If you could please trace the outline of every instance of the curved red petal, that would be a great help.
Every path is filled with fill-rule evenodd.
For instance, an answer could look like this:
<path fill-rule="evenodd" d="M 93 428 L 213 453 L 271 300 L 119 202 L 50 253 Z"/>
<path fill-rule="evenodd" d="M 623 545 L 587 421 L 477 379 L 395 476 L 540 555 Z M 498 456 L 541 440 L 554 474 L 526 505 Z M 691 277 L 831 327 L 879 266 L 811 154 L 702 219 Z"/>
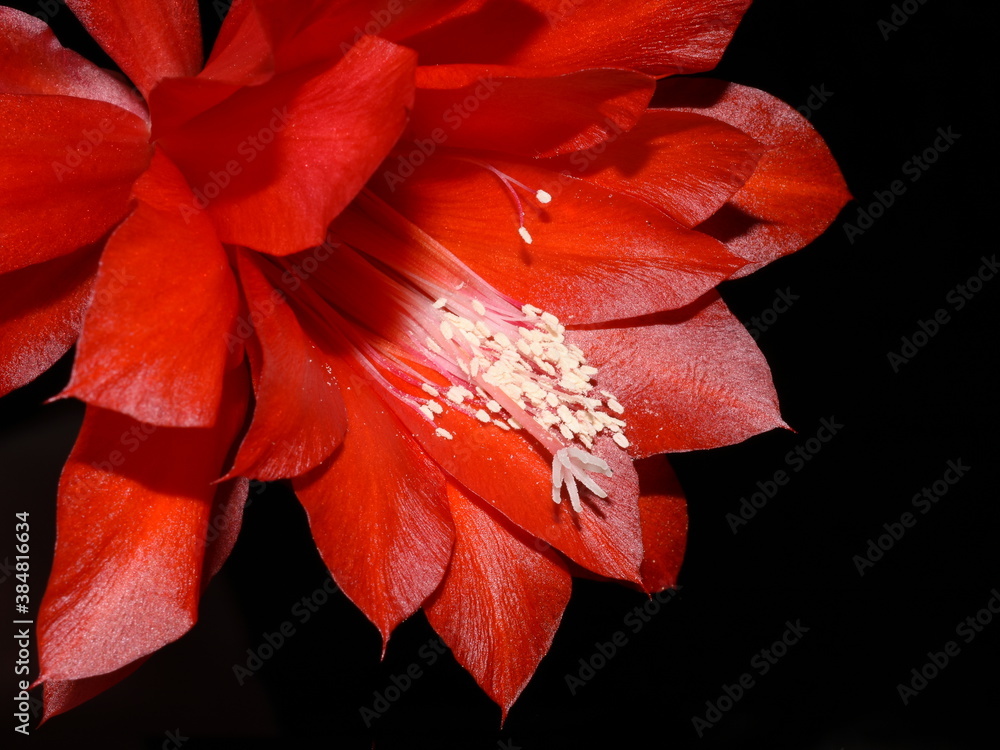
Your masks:
<path fill-rule="evenodd" d="M 40 681 L 78 680 L 111 673 L 177 639 L 193 625 L 203 582 L 207 536 L 219 492 L 229 497 L 233 488 L 214 486 L 231 442 L 242 423 L 246 396 L 237 373 L 231 380 L 232 390 L 216 427 L 198 430 L 157 427 L 136 421 L 127 416 L 88 406 L 80 435 L 61 476 L 57 520 L 57 543 L 53 569 L 39 613 Z"/>
<path fill-rule="evenodd" d="M 90 299 L 98 257 L 97 249 L 91 248 L 72 255 L 0 275 L 0 397 L 26 384 L 45 371 L 67 352 L 76 340 Z"/>
<path fill-rule="evenodd" d="M 195 191 L 187 204 L 193 211 L 207 208 L 223 241 L 279 255 L 289 254 L 323 243 L 329 222 L 351 201 L 402 133 L 413 96 L 414 52 L 373 37 L 367 37 L 338 62 L 318 71 L 315 66 L 275 76 L 264 84 L 244 88 L 172 132 L 157 132 L 158 142 L 180 168 Z"/>
<path fill-rule="evenodd" d="M 201 67 L 202 59 L 201 33 L 196 0 L 65 0 L 68 6 L 107 53 L 146 96 L 158 81 L 165 78 L 195 75 Z"/>
<path fill-rule="evenodd" d="M 471 673 L 481 687 L 501 708 L 504 718 L 548 651 L 571 593 L 571 577 L 564 564 L 541 543 L 526 534 L 453 483 L 449 483 L 448 494 L 456 531 L 454 555 L 441 587 L 424 607 L 428 620 L 452 651 L 461 665 Z"/>
<path fill-rule="evenodd" d="M 343 362 L 330 361 L 341 384 L 349 416 L 349 431 L 333 459 L 313 474 L 293 480 L 295 490 L 308 515 L 313 537 L 335 582 L 380 630 L 385 645 L 394 627 L 413 613 L 438 586 L 447 567 L 453 544 L 453 528 L 446 501 L 444 475 L 407 433 L 366 380 L 352 373 Z"/>
<path fill-rule="evenodd" d="M 247 501 L 249 482 L 243 478 L 226 483 L 216 491 L 213 506 L 205 536 L 205 554 L 202 569 L 202 591 L 219 570 L 233 548 L 242 520 L 243 509 Z M 148 657 L 142 657 L 112 672 L 76 680 L 49 680 L 44 683 L 44 709 L 42 722 L 71 709 L 107 690 L 133 673 L 144 664 Z"/>
<path fill-rule="evenodd" d="M 457 13 L 426 32 L 405 41 L 420 53 L 422 64 L 435 65 L 459 62 L 518 65 L 552 71 L 607 67 L 631 69 L 658 76 L 705 71 L 716 65 L 751 0 L 592 0 L 587 2 L 559 0 L 471 0 Z"/>
<path fill-rule="evenodd" d="M 317 466 L 330 455 L 341 441 L 347 428 L 346 412 L 335 377 L 325 368 L 320 351 L 302 328 L 284 293 L 272 285 L 256 265 L 251 253 L 239 250 L 237 260 L 241 282 L 247 305 L 247 317 L 239 321 L 235 336 L 229 340 L 229 351 L 235 351 L 241 340 L 255 335 L 261 344 L 261 361 L 254 384 L 256 398 L 253 419 L 228 476 L 244 476 L 264 480 L 273 480 L 297 476 Z"/>
<path fill-rule="evenodd" d="M 752 176 L 718 213 L 698 228 L 722 240 L 732 251 L 751 262 L 736 275 L 743 276 L 782 256 L 801 248 L 821 234 L 835 218 L 850 196 L 838 167 L 823 140 L 806 119 L 789 105 L 757 89 L 709 79 L 669 81 L 662 90 L 662 103 L 672 109 L 700 113 L 737 127 L 768 147 Z"/>
<path fill-rule="evenodd" d="M 613 328 L 575 331 L 573 337 L 599 372 L 600 386 L 614 393 L 624 408 L 631 454 L 637 458 L 658 453 L 710 448 L 733 444 L 765 431 L 786 426 L 780 417 L 777 399 L 767 362 L 742 324 L 736 319 L 714 291 L 702 301 L 688 308 Z"/>
<path fill-rule="evenodd" d="M 642 526 L 644 557 L 641 569 L 642 577 L 641 587 L 648 593 L 654 593 L 675 586 L 685 550 L 688 525 L 688 518 L 685 497 L 675 474 L 665 456 L 657 456 L 637 461 L 635 465 L 640 483 L 640 515 Z"/>
<path fill-rule="evenodd" d="M 43 692 L 43 714 L 41 723 L 72 709 L 106 691 L 132 674 L 147 660 L 145 656 L 110 673 L 77 680 L 49 680 L 44 683 Z"/>
<path fill-rule="evenodd" d="M 764 150 L 762 145 L 741 131 L 712 118 L 690 113 L 649 110 L 635 127 L 609 141 L 606 148 L 575 154 L 553 161 L 551 167 L 564 174 L 576 176 L 613 191 L 641 198 L 685 226 L 693 227 L 711 217 L 752 175 Z"/>
<path fill-rule="evenodd" d="M 531 190 L 544 189 L 554 197 L 548 205 L 533 204 L 528 191 L 519 198 L 526 207 L 524 223 L 534 241 L 529 246 L 518 233 L 519 215 L 511 193 L 488 168 L 445 154 L 421 166 L 411 177 L 372 182 L 384 200 L 446 247 L 494 287 L 519 300 L 550 310 L 566 324 L 590 323 L 639 316 L 687 305 L 733 274 L 745 261 L 729 253 L 719 241 L 684 227 L 645 202 L 533 164 L 480 155 L 476 158 L 529 186 Z"/>
<path fill-rule="evenodd" d="M 60 44 L 46 23 L 34 17 L 11 8 L 0 7 L 0 58 L 5 62 L 0 72 L 0 93 L 25 95 L 32 94 L 62 95 L 107 102 L 130 112 L 143 119 L 149 119 L 144 103 L 123 81 Z"/>
<path fill-rule="evenodd" d="M 147 123 L 119 107 L 105 102 L 58 95 L 0 95 L 0 162 L 5 166 L 0 173 L 0 214 L 18 219 L 0 222 L 0 273 L 59 257 L 103 238 L 127 213 L 130 187 L 150 162 Z"/>
<path fill-rule="evenodd" d="M 70 383 L 63 394 L 155 424 L 183 427 L 210 426 L 215 422 L 228 355 L 226 335 L 230 333 L 237 311 L 236 285 L 228 260 L 206 217 L 196 212 L 183 212 L 191 194 L 178 171 L 158 152 L 151 167 L 136 185 L 137 208 L 109 240 L 101 260 L 92 303 L 86 316 Z"/>
<path fill-rule="evenodd" d="M 617 133 L 630 129 L 645 111 L 654 90 L 655 80 L 642 74 L 623 70 L 584 70 L 551 77 L 525 76 L 525 71 L 485 66 L 454 65 L 417 68 L 417 93 L 411 126 L 414 139 L 461 148 L 487 149 L 534 157 L 552 156 L 593 147 Z"/>

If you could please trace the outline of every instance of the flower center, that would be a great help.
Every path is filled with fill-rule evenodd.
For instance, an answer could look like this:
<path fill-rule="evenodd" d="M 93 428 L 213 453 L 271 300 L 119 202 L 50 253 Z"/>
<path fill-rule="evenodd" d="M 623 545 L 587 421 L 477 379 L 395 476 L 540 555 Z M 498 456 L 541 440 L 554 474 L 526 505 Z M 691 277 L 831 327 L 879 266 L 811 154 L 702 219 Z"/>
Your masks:
<path fill-rule="evenodd" d="M 582 511 L 579 483 L 600 499 L 608 496 L 590 474 L 612 475 L 607 462 L 591 453 L 598 437 L 606 434 L 621 449 L 628 448 L 622 406 L 615 397 L 595 384 L 598 374 L 579 347 L 567 341 L 565 327 L 549 312 L 509 299 L 472 272 L 457 257 L 369 193 L 355 201 L 362 210 L 348 209 L 333 227 L 338 239 L 334 259 L 320 270 L 309 284 L 336 312 L 338 328 L 349 327 L 348 336 L 370 363 L 365 367 L 399 398 L 432 422 L 447 409 L 455 409 L 481 422 L 482 428 L 526 432 L 552 456 L 552 500 L 561 504 L 564 484 L 573 510 Z M 376 372 L 378 367 L 419 389 L 419 396 L 390 385 Z M 423 364 L 443 376 L 446 386 L 426 381 L 406 360 Z M 446 440 L 461 438 L 438 426 L 434 434 Z"/>

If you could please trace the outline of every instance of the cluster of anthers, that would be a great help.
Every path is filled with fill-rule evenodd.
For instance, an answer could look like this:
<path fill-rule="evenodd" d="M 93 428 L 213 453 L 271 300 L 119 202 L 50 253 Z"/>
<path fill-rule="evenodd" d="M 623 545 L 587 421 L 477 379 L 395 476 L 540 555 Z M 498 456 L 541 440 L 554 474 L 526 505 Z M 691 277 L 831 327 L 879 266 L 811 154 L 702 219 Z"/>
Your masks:
<path fill-rule="evenodd" d="M 582 511 L 577 481 L 599 498 L 608 496 L 588 473 L 612 474 L 606 462 L 590 453 L 596 438 L 604 432 L 622 449 L 630 445 L 623 431 L 626 422 L 614 415 L 623 415 L 624 409 L 611 393 L 597 389 L 592 381 L 599 371 L 588 364 L 582 349 L 565 341 L 565 328 L 554 315 L 527 304 L 519 310 L 498 300 L 489 309 L 482 301 L 459 296 L 437 299 L 431 308 L 438 313 L 439 325 L 425 340 L 426 347 L 455 384 L 444 391 L 426 382 L 421 388 L 432 398 L 418 408 L 431 421 L 447 407 L 462 409 L 480 422 L 504 430 L 525 430 L 553 455 L 552 496 L 555 503 L 561 503 L 561 487 L 565 483 L 573 510 Z M 438 428 L 435 433 L 446 440 L 453 437 L 446 429 Z M 565 445 L 563 441 L 575 442 L 583 446 Z"/>

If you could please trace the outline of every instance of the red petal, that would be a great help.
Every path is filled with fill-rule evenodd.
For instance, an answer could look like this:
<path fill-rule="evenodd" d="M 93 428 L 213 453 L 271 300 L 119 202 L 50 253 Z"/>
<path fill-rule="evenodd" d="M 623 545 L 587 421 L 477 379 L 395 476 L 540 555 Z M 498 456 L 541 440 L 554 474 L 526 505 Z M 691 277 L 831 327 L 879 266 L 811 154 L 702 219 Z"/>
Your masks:
<path fill-rule="evenodd" d="M 228 355 L 225 336 L 231 331 L 237 308 L 237 294 L 231 268 L 207 218 L 196 212 L 184 213 L 191 192 L 174 166 L 158 152 L 151 167 L 135 187 L 138 207 L 108 242 L 101 260 L 93 301 L 86 318 L 70 384 L 64 392 L 95 405 L 129 414 L 142 421 L 169 426 L 208 426 L 214 423 L 221 396 L 223 375 Z"/>
<path fill-rule="evenodd" d="M 76 680 L 114 672 L 183 635 L 194 623 L 203 582 L 207 535 L 217 492 L 229 497 L 231 488 L 213 486 L 231 442 L 243 420 L 245 393 L 234 376 L 234 389 L 216 428 L 200 430 L 163 428 L 141 423 L 123 415 L 88 407 L 81 432 L 61 478 L 57 522 L 58 536 L 53 570 L 39 613 L 40 681 Z"/>
<path fill-rule="evenodd" d="M 688 522 L 685 498 L 677 478 L 665 456 L 655 456 L 635 463 L 641 487 L 640 506 L 644 553 L 642 568 L 642 588 L 649 594 L 675 586 L 685 550 Z"/>
<path fill-rule="evenodd" d="M 425 608 L 430 623 L 452 650 L 459 663 L 470 672 L 485 692 L 501 707 L 504 718 L 548 651 L 571 593 L 571 577 L 563 564 L 539 543 L 450 482 L 449 498 L 456 529 L 455 551 L 442 586 Z"/>
<path fill-rule="evenodd" d="M 634 128 L 609 142 L 606 150 L 573 154 L 554 163 L 553 168 L 615 191 L 643 199 L 687 227 L 693 227 L 712 216 L 752 175 L 764 149 L 759 143 L 739 130 L 711 118 L 689 113 L 649 110 Z"/>
<path fill-rule="evenodd" d="M 64 95 L 110 103 L 131 112 L 144 120 L 149 118 L 144 103 L 124 82 L 59 43 L 46 23 L 34 17 L 8 7 L 0 7 L 0 58 L 5 61 L 0 73 L 0 93 L 25 95 L 32 94 Z"/>
<path fill-rule="evenodd" d="M 242 519 L 242 512 L 247 500 L 249 483 L 245 478 L 227 483 L 217 490 L 205 538 L 206 544 L 202 578 L 202 591 L 219 570 L 231 551 L 239 531 Z M 77 680 L 52 680 L 45 682 L 43 722 L 75 707 L 105 691 L 135 672 L 149 657 L 142 657 L 113 672 Z"/>
<path fill-rule="evenodd" d="M 414 138 L 439 144 L 447 141 L 449 147 L 487 149 L 529 156 L 550 156 L 589 148 L 634 125 L 646 109 L 654 89 L 654 80 L 642 74 L 619 70 L 587 70 L 554 77 L 532 77 L 516 69 L 461 65 L 417 68 L 417 94 L 412 124 Z"/>
<path fill-rule="evenodd" d="M 363 378 L 353 375 L 343 362 L 330 362 L 344 387 L 342 391 L 349 415 L 349 431 L 334 458 L 319 471 L 294 481 L 295 491 L 307 511 L 313 536 L 336 583 L 380 630 L 384 644 L 397 624 L 413 613 L 438 586 L 447 566 L 453 543 L 452 525 L 445 497 L 444 478 L 439 468 L 425 455 Z"/>
<path fill-rule="evenodd" d="M 552 203 L 540 208 L 522 194 L 526 207 L 525 224 L 535 241 L 527 246 L 518 233 L 518 213 L 510 193 L 496 176 L 484 168 L 452 157 L 430 160 L 405 180 L 392 173 L 395 178 L 374 186 L 396 209 L 462 259 L 464 263 L 498 289 L 519 300 L 550 310 L 568 323 L 587 323 L 640 316 L 689 304 L 729 276 L 744 263 L 714 239 L 685 228 L 645 202 L 533 165 L 485 157 L 489 164 L 531 187 L 553 193 Z"/>
<path fill-rule="evenodd" d="M 408 107 L 412 107 L 414 52 L 368 36 L 339 62 L 318 73 L 315 67 L 279 75 L 262 85 L 245 88 L 175 131 L 157 134 L 158 141 L 183 172 L 194 189 L 193 209 L 208 207 L 223 241 L 281 255 L 317 245 L 323 242 L 328 224 L 355 196 L 403 131 Z M 157 102 L 154 98 L 154 123 Z"/>
<path fill-rule="evenodd" d="M 99 240 L 126 215 L 130 187 L 150 162 L 147 124 L 134 115 L 109 103 L 56 95 L 25 96 L 0 94 L 0 162 L 5 166 L 0 174 L 0 211 L 6 218 L 0 225 L 0 273 L 55 258 Z"/>
<path fill-rule="evenodd" d="M 197 0 L 65 0 L 68 6 L 102 47 L 146 97 L 159 79 L 195 75 L 202 66 L 202 47 Z"/>
<path fill-rule="evenodd" d="M 449 407 L 431 423 L 407 406 L 396 404 L 397 413 L 424 448 L 440 466 L 466 488 L 483 499 L 529 534 L 544 540 L 584 567 L 606 577 L 638 582 L 642 551 L 638 504 L 638 482 L 630 460 L 613 442 L 599 438 L 592 453 L 606 461 L 614 474 L 609 478 L 597 476 L 598 484 L 610 495 L 606 500 L 597 499 L 584 491 L 584 510 L 580 513 L 573 512 L 565 500 L 557 506 L 552 499 L 551 458 L 519 431 L 503 431 Z M 446 429 L 454 438 L 449 440 L 437 435 L 436 428 Z"/>
<path fill-rule="evenodd" d="M 780 418 L 777 399 L 767 363 L 748 332 L 714 291 L 696 306 L 655 317 L 651 322 L 621 327 L 572 332 L 571 340 L 584 350 L 591 364 L 599 369 L 599 386 L 613 393 L 625 408 L 626 433 L 632 445 L 628 452 L 638 457 L 659 453 L 711 448 L 736 443 L 764 431 L 787 426 Z"/>
<path fill-rule="evenodd" d="M 335 379 L 324 366 L 324 357 L 303 330 L 284 293 L 272 286 L 257 266 L 250 252 L 240 251 L 237 258 L 241 281 L 248 308 L 248 317 L 240 321 L 229 349 L 234 350 L 240 339 L 256 335 L 261 345 L 261 363 L 254 383 L 256 402 L 252 423 L 242 443 L 229 476 L 244 476 L 264 480 L 273 480 L 300 475 L 313 468 L 329 456 L 341 441 L 347 426 L 345 408 Z"/>
<path fill-rule="evenodd" d="M 519 65 L 552 71 L 607 67 L 632 69 L 655 75 L 693 73 L 714 68 L 748 5 L 750 0 L 611 0 L 555 2 L 551 0 L 471 0 L 462 13 L 405 43 L 419 52 L 422 64 L 433 65 L 458 62 Z"/>
<path fill-rule="evenodd" d="M 50 680 L 45 682 L 43 690 L 43 712 L 42 723 L 91 699 L 109 689 L 136 671 L 147 659 L 143 657 L 113 672 L 79 680 Z"/>
<path fill-rule="evenodd" d="M 819 236 L 833 220 L 850 196 L 838 167 L 825 143 L 805 118 L 784 102 L 756 89 L 708 79 L 670 81 L 663 89 L 663 104 L 674 109 L 697 112 L 717 119 L 739 128 L 769 148 L 760 161 L 752 177 L 717 214 L 698 228 L 724 241 L 733 252 L 751 261 L 737 275 L 746 275 L 777 258 L 795 251 Z"/>
<path fill-rule="evenodd" d="M 26 384 L 53 365 L 76 341 L 90 297 L 97 264 L 97 253 L 93 249 L 9 273 L 0 276 L 0 397 Z"/>

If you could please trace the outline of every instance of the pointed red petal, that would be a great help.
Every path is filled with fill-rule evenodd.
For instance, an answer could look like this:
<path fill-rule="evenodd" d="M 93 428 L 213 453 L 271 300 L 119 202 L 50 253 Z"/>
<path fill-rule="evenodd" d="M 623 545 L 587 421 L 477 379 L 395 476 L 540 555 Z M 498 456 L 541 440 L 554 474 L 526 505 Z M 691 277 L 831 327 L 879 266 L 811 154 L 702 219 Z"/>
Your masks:
<path fill-rule="evenodd" d="M 642 74 L 620 70 L 586 70 L 553 77 L 532 77 L 528 71 L 482 66 L 457 65 L 432 67 L 423 66 L 417 69 L 417 94 L 411 127 L 415 139 L 440 143 L 447 142 L 450 147 L 497 150 L 527 156 L 550 156 L 586 149 L 601 143 L 614 134 L 630 129 L 646 109 L 654 89 L 654 80 Z"/>
<path fill-rule="evenodd" d="M 784 102 L 756 89 L 708 79 L 668 81 L 662 92 L 664 105 L 673 109 L 704 114 L 739 128 L 769 148 L 760 161 L 752 177 L 717 214 L 698 228 L 726 242 L 731 251 L 750 261 L 736 276 L 746 275 L 777 258 L 795 251 L 819 236 L 834 219 L 850 196 L 838 167 L 823 140 L 806 119 Z"/>
<path fill-rule="evenodd" d="M 455 550 L 446 576 L 439 590 L 425 607 L 428 620 L 452 651 L 461 665 L 470 672 L 485 692 L 501 707 L 504 718 L 548 651 L 571 593 L 571 577 L 563 564 L 542 543 L 526 534 L 453 483 L 449 483 L 449 499 L 456 529 Z"/>
<path fill-rule="evenodd" d="M 525 225 L 534 241 L 528 246 L 518 233 L 518 213 L 511 195 L 496 176 L 483 167 L 453 158 L 440 158 L 426 163 L 409 178 L 375 182 L 384 200 L 441 243 L 496 288 L 517 299 L 550 310 L 568 324 L 589 323 L 640 316 L 689 304 L 736 271 L 745 261 L 730 254 L 719 241 L 686 228 L 643 201 L 573 178 L 566 177 L 533 164 L 486 157 L 478 158 L 529 186 L 531 190 L 545 189 L 554 195 L 552 202 L 539 207 L 528 194 L 519 196 L 525 207 Z"/>
<path fill-rule="evenodd" d="M 241 525 L 243 510 L 247 500 L 249 483 L 246 479 L 238 479 L 220 486 L 216 491 L 212 510 L 205 536 L 205 554 L 202 571 L 202 591 L 206 588 L 210 580 L 219 570 L 232 550 Z M 146 662 L 149 656 L 138 659 L 112 672 L 76 680 L 49 680 L 44 683 L 44 710 L 42 722 L 67 711 L 87 701 L 110 688 L 130 675 Z"/>
<path fill-rule="evenodd" d="M 106 102 L 131 112 L 142 119 L 148 119 L 148 114 L 142 101 L 123 81 L 60 44 L 46 23 L 34 17 L 8 7 L 0 7 L 0 58 L 5 61 L 0 73 L 0 93 L 29 95 L 34 94 L 63 95 Z"/>
<path fill-rule="evenodd" d="M 751 176 L 764 150 L 762 145 L 741 131 L 712 118 L 690 113 L 649 110 L 634 128 L 611 141 L 602 153 L 588 152 L 572 155 L 554 162 L 553 168 L 615 191 L 643 199 L 687 227 L 693 227 L 712 216 Z"/>
<path fill-rule="evenodd" d="M 63 395 L 73 395 L 91 404 L 129 414 L 142 421 L 169 426 L 206 426 L 213 425 L 221 396 L 223 375 L 227 359 L 226 336 L 232 327 L 238 305 L 234 278 L 224 251 L 205 216 L 196 213 L 186 214 L 182 211 L 191 194 L 176 168 L 158 152 L 151 168 L 136 185 L 137 208 L 109 240 L 101 260 L 93 302 L 86 317 L 70 384 Z"/>
<path fill-rule="evenodd" d="M 641 457 L 658 453 L 711 448 L 736 443 L 761 432 L 786 426 L 780 417 L 777 400 L 768 365 L 748 332 L 714 291 L 701 302 L 686 309 L 658 316 L 646 324 L 574 332 L 575 341 L 598 371 L 601 386 L 614 394 L 626 409 L 624 416 L 631 455 Z"/>
<path fill-rule="evenodd" d="M 749 4 L 749 0 L 602 0 L 559 2 L 548 0 L 471 0 L 460 14 L 405 43 L 419 51 L 422 64 L 432 65 L 460 62 L 519 65 L 546 70 L 575 70 L 599 67 L 632 69 L 655 75 L 701 72 L 714 68 Z"/>
<path fill-rule="evenodd" d="M 635 463 L 640 483 L 640 515 L 642 526 L 644 557 L 642 565 L 642 588 L 649 594 L 675 586 L 685 550 L 688 525 L 688 520 L 685 497 L 675 474 L 665 456 L 655 456 Z"/>
<path fill-rule="evenodd" d="M 367 37 L 338 62 L 317 73 L 315 66 L 277 76 L 262 85 L 246 87 L 173 132 L 157 132 L 158 141 L 184 173 L 195 194 L 187 205 L 193 209 L 208 208 L 223 241 L 281 255 L 296 252 L 323 242 L 328 224 L 356 195 L 403 131 L 408 108 L 412 107 L 414 52 L 373 37 Z"/>
<path fill-rule="evenodd" d="M 256 402 L 252 423 L 242 443 L 229 476 L 245 476 L 263 480 L 273 480 L 300 475 L 313 468 L 329 456 L 341 441 L 347 426 L 345 409 L 336 380 L 324 366 L 324 360 L 315 344 L 303 330 L 284 293 L 273 287 L 257 266 L 250 252 L 241 250 L 237 257 L 241 281 L 248 308 L 248 320 L 243 320 L 237 330 L 238 337 L 257 336 L 261 346 L 261 361 L 255 383 Z M 229 349 L 234 349 L 239 340 L 235 336 Z"/>
<path fill-rule="evenodd" d="M 0 276 L 0 396 L 26 384 L 53 365 L 76 341 L 90 297 L 97 265 L 98 253 L 94 247 L 66 257 L 35 265 Z"/>
<path fill-rule="evenodd" d="M 308 515 L 313 536 L 334 581 L 380 630 L 385 644 L 396 625 L 414 612 L 437 587 L 444 574 L 452 548 L 453 534 L 442 472 L 415 443 L 365 380 L 351 373 L 343 362 L 331 361 L 343 389 L 349 416 L 349 430 L 338 452 L 324 467 L 305 477 L 294 480 L 295 490 Z"/>
<path fill-rule="evenodd" d="M 106 691 L 132 674 L 145 663 L 148 657 L 143 657 L 113 672 L 77 680 L 50 680 L 45 682 L 43 688 L 43 713 L 41 723 L 72 709 Z"/>
<path fill-rule="evenodd" d="M 202 57 L 201 34 L 196 0 L 65 0 L 68 6 L 102 47 L 146 97 L 159 79 L 195 75 L 201 67 Z"/>
<path fill-rule="evenodd" d="M 113 104 L 58 95 L 25 96 L 0 94 L 0 185 L 0 214 L 8 218 L 0 223 L 0 273 L 58 257 L 99 240 L 126 215 L 130 187 L 148 165 L 150 155 L 146 122 Z"/>
<path fill-rule="evenodd" d="M 216 428 L 199 430 L 167 428 L 141 423 L 123 415 L 89 407 L 78 439 L 60 480 L 56 551 L 53 569 L 39 613 L 40 680 L 77 680 L 113 672 L 180 637 L 194 623 L 203 582 L 206 542 L 218 493 L 231 497 L 232 488 L 213 485 L 232 441 L 243 420 L 246 393 L 241 370 L 231 377 L 229 395 Z M 223 517 L 233 518 L 227 501 Z"/>

